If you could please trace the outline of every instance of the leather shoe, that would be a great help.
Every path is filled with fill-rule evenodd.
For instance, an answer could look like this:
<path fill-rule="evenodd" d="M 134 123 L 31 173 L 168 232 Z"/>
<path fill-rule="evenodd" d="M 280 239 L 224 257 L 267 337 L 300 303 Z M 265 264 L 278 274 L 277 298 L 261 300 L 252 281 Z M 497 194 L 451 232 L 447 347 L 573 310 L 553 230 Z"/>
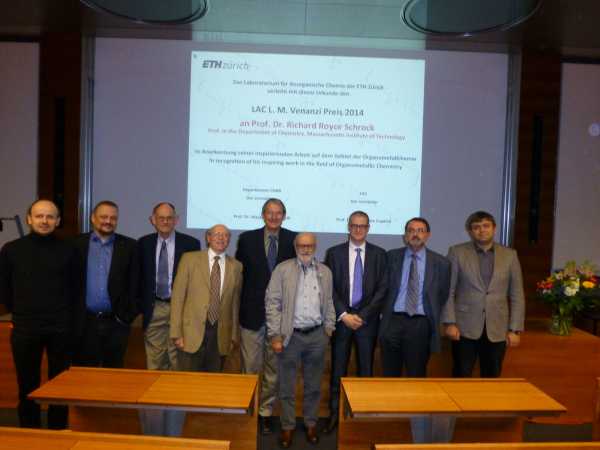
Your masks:
<path fill-rule="evenodd" d="M 264 435 L 269 435 L 273 433 L 273 420 L 272 416 L 260 416 L 261 422 L 261 433 Z"/>
<path fill-rule="evenodd" d="M 333 414 L 331 415 L 330 415 L 327 423 L 324 430 L 327 434 L 331 433 L 337 428 L 338 424 L 338 414 Z"/>
<path fill-rule="evenodd" d="M 310 426 L 306 427 L 306 436 L 307 440 L 310 444 L 314 445 L 318 444 L 319 440 L 319 437 L 317 433 L 317 429 L 316 425 L 312 425 L 314 426 Z"/>
<path fill-rule="evenodd" d="M 279 444 L 282 448 L 286 449 L 291 447 L 292 442 L 293 430 L 282 430 L 280 434 L 279 440 Z"/>

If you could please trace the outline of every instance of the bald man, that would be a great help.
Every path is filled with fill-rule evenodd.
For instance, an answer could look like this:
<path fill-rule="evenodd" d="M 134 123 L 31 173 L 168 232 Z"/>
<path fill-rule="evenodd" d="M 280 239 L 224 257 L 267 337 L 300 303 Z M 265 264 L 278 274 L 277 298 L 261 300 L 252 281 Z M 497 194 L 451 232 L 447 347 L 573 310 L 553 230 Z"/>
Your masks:
<path fill-rule="evenodd" d="M 206 232 L 207 250 L 184 253 L 181 259 L 172 289 L 170 335 L 178 351 L 177 361 L 179 370 L 194 371 L 221 372 L 226 357 L 239 340 L 239 308 L 242 280 L 242 264 L 225 253 L 230 241 L 230 232 L 225 225 L 215 225 Z"/>
<path fill-rule="evenodd" d="M 19 391 L 18 415 L 21 427 L 41 427 L 40 406 L 27 398 L 28 394 L 40 386 L 40 380 L 42 353 L 46 351 L 48 362 L 48 378 L 51 379 L 67 368 L 70 362 L 72 319 L 79 296 L 80 272 L 76 250 L 73 246 L 55 236 L 55 229 L 60 223 L 60 214 L 56 204 L 47 200 L 37 200 L 28 208 L 27 217 L 30 233 L 26 236 L 8 243 L 0 250 L 0 298 L 12 315 L 11 345 Z M 67 410 L 65 406 L 50 405 L 48 409 L 48 427 L 56 429 L 67 428 Z"/>

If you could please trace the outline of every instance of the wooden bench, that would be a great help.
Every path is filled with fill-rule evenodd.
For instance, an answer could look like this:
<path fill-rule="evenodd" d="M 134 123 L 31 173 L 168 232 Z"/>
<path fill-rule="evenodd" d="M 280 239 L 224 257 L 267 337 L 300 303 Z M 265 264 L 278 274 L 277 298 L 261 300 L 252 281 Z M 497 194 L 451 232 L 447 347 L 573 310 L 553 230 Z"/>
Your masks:
<path fill-rule="evenodd" d="M 138 436 L 111 434 L 29 429 L 0 427 L 0 446 L 6 450 L 141 450 L 173 450 L 177 449 L 210 450 L 226 450 L 230 449 L 230 443 L 226 441 Z"/>
<path fill-rule="evenodd" d="M 138 412 L 145 409 L 174 409 L 188 412 L 183 432 L 183 437 L 198 437 L 208 439 L 225 439 L 231 442 L 232 450 L 252 450 L 256 449 L 257 427 L 257 375 L 216 374 L 212 373 L 90 368 L 72 367 L 30 394 L 31 398 L 41 403 L 54 404 L 65 404 L 69 406 L 69 423 L 72 430 L 110 433 L 141 434 Z"/>
<path fill-rule="evenodd" d="M 524 379 L 450 379 L 368 378 L 342 378 L 338 439 L 338 450 L 370 450 L 373 443 L 412 442 L 408 418 L 415 417 L 457 417 L 454 442 L 506 442 L 522 440 L 523 421 L 526 417 L 557 416 L 567 411 L 563 406 Z"/>
<path fill-rule="evenodd" d="M 501 443 L 441 444 L 376 444 L 373 450 L 539 450 L 554 449 L 577 450 L 600 450 L 600 442 L 538 442 L 534 443 Z"/>

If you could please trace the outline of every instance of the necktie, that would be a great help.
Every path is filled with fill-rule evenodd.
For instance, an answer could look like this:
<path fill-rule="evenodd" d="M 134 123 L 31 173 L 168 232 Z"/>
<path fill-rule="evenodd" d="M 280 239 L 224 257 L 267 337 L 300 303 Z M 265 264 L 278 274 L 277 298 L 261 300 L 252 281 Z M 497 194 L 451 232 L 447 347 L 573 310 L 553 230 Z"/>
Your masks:
<path fill-rule="evenodd" d="M 359 304 L 362 299 L 363 292 L 362 288 L 363 274 L 363 269 L 361 255 L 361 249 L 356 247 L 356 258 L 354 266 L 353 281 L 352 297 L 351 301 L 351 305 L 354 309 Z"/>
<path fill-rule="evenodd" d="M 414 316 L 417 312 L 418 305 L 419 299 L 419 275 L 417 267 L 417 258 L 415 254 L 411 254 L 412 259 L 410 267 L 410 271 L 409 275 L 407 292 L 406 297 L 406 313 L 410 316 Z"/>
<path fill-rule="evenodd" d="M 277 240 L 276 236 L 272 235 L 269 235 L 269 245 L 267 255 L 267 259 L 270 273 L 271 272 L 272 272 L 276 264 L 277 258 L 277 244 L 276 240 Z"/>
<path fill-rule="evenodd" d="M 160 250 L 157 272 L 156 297 L 163 299 L 167 299 L 169 296 L 169 282 L 168 259 L 168 253 L 167 248 L 166 241 L 163 240 Z"/>
<path fill-rule="evenodd" d="M 221 274 L 219 262 L 220 257 L 215 255 L 210 277 L 210 293 L 209 306 L 207 315 L 209 323 L 213 326 L 219 317 L 220 301 L 220 296 Z"/>

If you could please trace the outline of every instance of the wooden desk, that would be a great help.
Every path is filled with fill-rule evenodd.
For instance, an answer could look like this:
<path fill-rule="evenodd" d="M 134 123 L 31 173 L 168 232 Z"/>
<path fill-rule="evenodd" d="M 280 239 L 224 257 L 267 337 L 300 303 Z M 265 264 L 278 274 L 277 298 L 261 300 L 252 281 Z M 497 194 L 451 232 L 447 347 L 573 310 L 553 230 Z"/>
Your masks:
<path fill-rule="evenodd" d="M 418 444 L 379 444 L 375 445 L 375 450 L 545 450 L 549 449 L 564 450 L 600 450 L 600 442 L 541 442 L 537 443 L 504 443 L 462 444 Z"/>
<path fill-rule="evenodd" d="M 373 378 L 343 378 L 339 421 L 338 450 L 370 449 L 374 443 L 412 442 L 408 418 L 434 416 L 459 417 L 454 435 L 454 442 L 485 442 L 520 441 L 522 437 L 523 418 L 535 416 L 555 416 L 567 411 L 563 406 L 523 379 L 433 379 Z M 395 421 L 399 424 L 390 425 L 390 421 Z"/>
<path fill-rule="evenodd" d="M 255 449 L 257 430 L 257 398 L 256 393 L 257 375 L 216 374 L 195 372 L 174 372 L 139 370 L 85 368 L 73 367 L 31 393 L 30 397 L 42 403 L 65 404 L 69 406 L 69 423 L 72 430 L 112 433 L 140 434 L 141 430 L 138 415 L 139 409 L 175 409 L 193 412 L 187 415 L 182 436 L 212 439 L 225 439 L 231 441 L 231 449 Z"/>
<path fill-rule="evenodd" d="M 0 427 L 0 441 L 4 450 L 136 450 L 172 450 L 184 448 L 198 450 L 228 450 L 230 446 L 228 441 L 217 441 L 198 439 L 164 438 L 159 437 L 133 436 L 110 434 L 73 432 L 67 431 L 24 429 L 16 428 Z"/>

